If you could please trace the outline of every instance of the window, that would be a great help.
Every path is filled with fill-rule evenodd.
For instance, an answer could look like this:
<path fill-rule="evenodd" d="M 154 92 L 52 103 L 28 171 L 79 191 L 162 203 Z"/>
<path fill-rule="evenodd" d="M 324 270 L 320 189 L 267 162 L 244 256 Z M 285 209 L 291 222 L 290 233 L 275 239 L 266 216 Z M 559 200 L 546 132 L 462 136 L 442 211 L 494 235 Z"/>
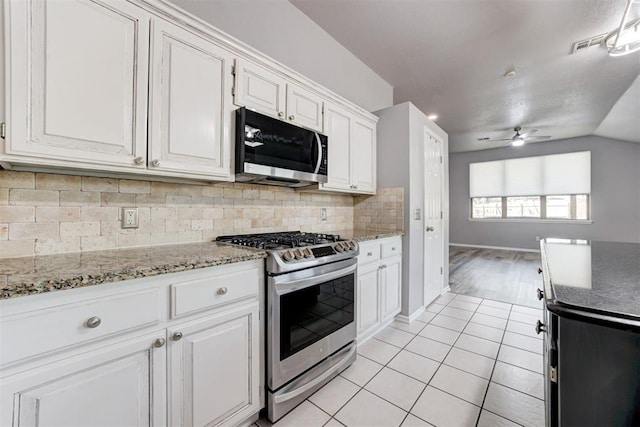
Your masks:
<path fill-rule="evenodd" d="M 536 196 L 477 198 L 472 198 L 472 208 L 471 217 L 475 219 L 521 219 L 525 218 L 532 219 L 565 220 L 588 220 L 588 205 L 589 195 L 566 195 Z"/>
<path fill-rule="evenodd" d="M 555 220 L 589 220 L 590 180 L 590 151 L 573 153 L 503 160 L 470 164 L 470 181 L 471 219 L 532 219 Z"/>

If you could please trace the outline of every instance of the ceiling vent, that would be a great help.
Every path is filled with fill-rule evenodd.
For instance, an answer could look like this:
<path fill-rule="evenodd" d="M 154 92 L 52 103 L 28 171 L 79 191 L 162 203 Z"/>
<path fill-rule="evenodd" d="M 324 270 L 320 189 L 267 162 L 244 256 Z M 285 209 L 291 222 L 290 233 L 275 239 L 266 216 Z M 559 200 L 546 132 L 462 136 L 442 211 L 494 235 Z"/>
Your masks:
<path fill-rule="evenodd" d="M 591 47 L 595 47 L 601 45 L 603 41 L 609 33 L 604 33 L 587 39 L 575 42 L 572 46 L 571 53 L 572 54 L 584 51 Z"/>

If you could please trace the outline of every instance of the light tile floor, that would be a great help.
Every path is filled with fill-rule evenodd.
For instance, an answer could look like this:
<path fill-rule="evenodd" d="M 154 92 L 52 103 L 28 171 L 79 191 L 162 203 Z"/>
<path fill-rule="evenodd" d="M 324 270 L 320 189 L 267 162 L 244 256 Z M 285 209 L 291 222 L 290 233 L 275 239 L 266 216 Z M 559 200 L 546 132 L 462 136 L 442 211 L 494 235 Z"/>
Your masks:
<path fill-rule="evenodd" d="M 411 325 L 396 321 L 359 347 L 356 362 L 274 425 L 278 427 L 365 426 L 395 427 L 400 426 L 544 426 L 543 375 L 542 339 L 534 332 L 535 321 L 542 317 L 542 310 L 447 292 L 439 298 Z M 261 427 L 271 426 L 268 421 L 261 419 L 256 424 Z"/>

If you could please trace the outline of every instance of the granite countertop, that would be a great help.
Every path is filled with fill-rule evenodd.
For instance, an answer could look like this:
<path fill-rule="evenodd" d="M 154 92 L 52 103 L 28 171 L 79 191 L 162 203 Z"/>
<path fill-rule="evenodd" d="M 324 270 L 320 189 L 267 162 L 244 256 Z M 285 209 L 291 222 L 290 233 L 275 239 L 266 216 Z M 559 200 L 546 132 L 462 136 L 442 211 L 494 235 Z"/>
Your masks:
<path fill-rule="evenodd" d="M 342 238 L 348 240 L 365 241 L 379 239 L 389 237 L 397 236 L 401 236 L 405 234 L 404 231 L 384 231 L 362 230 L 339 230 L 337 231 L 332 231 L 331 234 L 338 234 Z"/>
<path fill-rule="evenodd" d="M 264 258 L 268 255 L 265 251 L 213 242 L 196 243 L 125 249 L 51 255 L 5 259 L 0 259 L 0 300 L 61 290 L 70 289 L 189 270 Z"/>
<path fill-rule="evenodd" d="M 604 313 L 609 316 L 624 318 L 640 321 L 640 243 L 631 243 L 554 239 L 545 239 L 540 243 L 555 300 L 554 303 L 581 310 Z"/>

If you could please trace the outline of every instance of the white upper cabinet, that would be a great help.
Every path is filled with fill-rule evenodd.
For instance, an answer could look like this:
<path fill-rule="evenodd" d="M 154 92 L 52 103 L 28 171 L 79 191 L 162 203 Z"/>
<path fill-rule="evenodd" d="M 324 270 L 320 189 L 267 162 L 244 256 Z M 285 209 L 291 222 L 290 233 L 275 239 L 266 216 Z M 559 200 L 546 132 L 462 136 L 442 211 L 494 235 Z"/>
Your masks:
<path fill-rule="evenodd" d="M 325 103 L 325 132 L 328 137 L 328 183 L 319 185 L 319 189 L 324 190 L 355 193 L 360 194 L 374 194 L 376 189 L 376 121 L 368 121 L 355 114 L 332 104 Z"/>
<path fill-rule="evenodd" d="M 264 68 L 245 61 L 237 61 L 236 78 L 235 103 L 270 116 L 276 117 L 293 124 L 322 132 L 323 128 L 323 108 L 324 102 L 323 98 L 304 88 L 291 82 Z"/>
<path fill-rule="evenodd" d="M 8 78 L 8 131 L 5 154 L 37 157 L 43 159 L 66 160 L 140 168 L 135 162 L 135 157 L 146 155 L 147 90 L 149 14 L 126 1 L 66 0 L 31 1 L 18 0 L 5 3 L 5 12 L 8 16 L 11 55 L 7 56 Z"/>
<path fill-rule="evenodd" d="M 164 20 L 154 20 L 152 24 L 151 55 L 150 118 L 150 137 L 148 165 L 150 169 L 162 173 L 169 171 L 190 174 L 200 174 L 213 179 L 229 177 L 231 172 L 230 162 L 231 118 L 232 111 L 231 98 L 233 58 L 230 53 L 209 41 Z"/>
<path fill-rule="evenodd" d="M 285 102 L 286 92 L 286 80 L 271 72 L 250 62 L 238 60 L 236 67 L 235 103 L 241 106 L 245 106 L 268 115 L 284 119 L 286 112 Z"/>
<path fill-rule="evenodd" d="M 321 132 L 323 129 L 323 99 L 317 95 L 295 84 L 289 83 L 287 86 L 287 93 L 286 114 L 288 121 L 297 125 L 316 130 Z"/>

